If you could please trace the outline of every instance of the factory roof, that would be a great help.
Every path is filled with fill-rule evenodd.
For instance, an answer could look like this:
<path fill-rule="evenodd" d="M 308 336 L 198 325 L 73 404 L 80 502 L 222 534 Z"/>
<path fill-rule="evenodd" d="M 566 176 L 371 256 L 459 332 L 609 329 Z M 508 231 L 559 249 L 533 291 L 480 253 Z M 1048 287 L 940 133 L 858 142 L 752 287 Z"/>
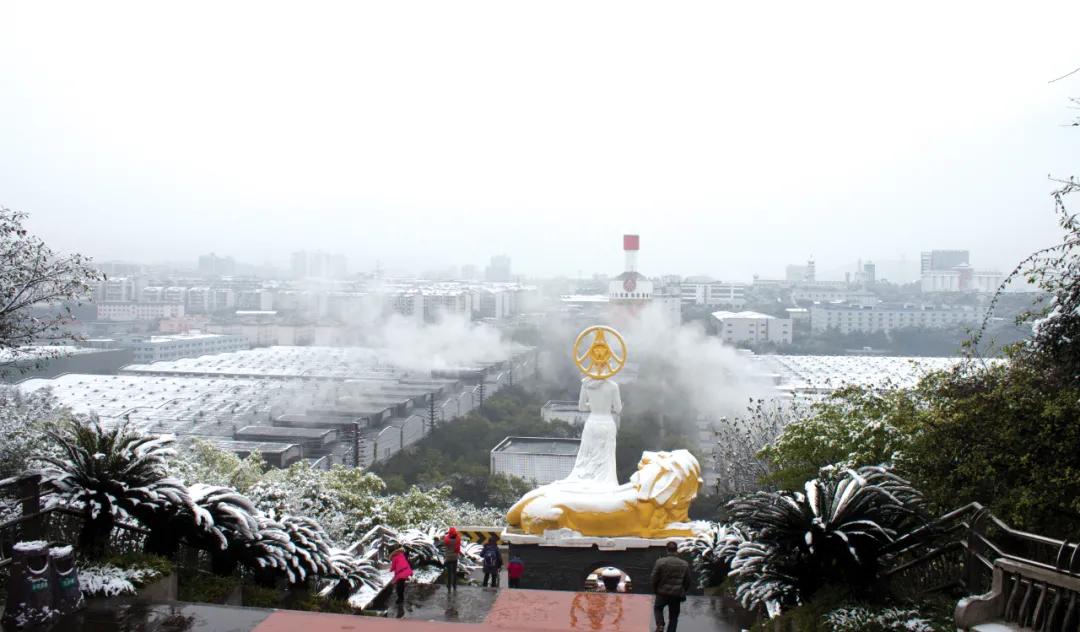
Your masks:
<path fill-rule="evenodd" d="M 934 371 L 951 369 L 966 360 L 956 357 L 851 356 L 750 355 L 763 374 L 773 376 L 777 386 L 781 391 L 800 392 L 828 392 L 846 386 L 884 387 L 888 386 L 911 387 L 927 374 Z M 1001 362 L 993 359 L 988 362 Z"/>
<path fill-rule="evenodd" d="M 577 454 L 580 444 L 580 439 L 572 438 L 515 437 L 507 437 L 494 448 L 491 452 L 536 455 L 573 456 Z"/>

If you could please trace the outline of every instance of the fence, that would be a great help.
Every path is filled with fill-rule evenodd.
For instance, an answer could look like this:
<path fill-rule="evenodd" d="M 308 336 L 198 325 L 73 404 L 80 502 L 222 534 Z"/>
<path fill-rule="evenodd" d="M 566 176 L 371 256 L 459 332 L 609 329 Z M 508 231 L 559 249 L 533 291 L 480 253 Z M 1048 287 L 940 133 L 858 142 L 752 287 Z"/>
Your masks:
<path fill-rule="evenodd" d="M 1073 577 L 1080 577 L 1080 543 L 1060 540 L 1011 528 L 978 503 L 971 503 L 944 515 L 923 528 L 917 530 L 897 542 L 892 558 L 895 565 L 885 574 L 902 592 L 914 596 L 937 592 L 949 592 L 959 594 L 974 594 L 986 592 L 991 584 L 994 559 L 1003 558 Z"/>

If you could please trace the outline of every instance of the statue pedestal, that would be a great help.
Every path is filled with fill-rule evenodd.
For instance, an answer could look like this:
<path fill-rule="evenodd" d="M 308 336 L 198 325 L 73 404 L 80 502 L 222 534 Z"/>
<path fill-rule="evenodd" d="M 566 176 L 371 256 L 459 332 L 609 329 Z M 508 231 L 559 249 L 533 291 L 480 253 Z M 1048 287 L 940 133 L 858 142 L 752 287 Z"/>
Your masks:
<path fill-rule="evenodd" d="M 670 541 L 680 541 L 685 538 L 650 539 L 635 537 L 594 537 L 569 534 L 561 537 L 528 535 L 508 528 L 500 538 L 509 545 L 509 558 L 520 557 L 525 569 L 520 588 L 551 590 L 580 591 L 585 589 L 587 576 L 598 568 L 609 566 L 618 568 L 630 576 L 634 593 L 651 594 L 650 576 L 656 560 L 666 555 L 666 544 Z"/>

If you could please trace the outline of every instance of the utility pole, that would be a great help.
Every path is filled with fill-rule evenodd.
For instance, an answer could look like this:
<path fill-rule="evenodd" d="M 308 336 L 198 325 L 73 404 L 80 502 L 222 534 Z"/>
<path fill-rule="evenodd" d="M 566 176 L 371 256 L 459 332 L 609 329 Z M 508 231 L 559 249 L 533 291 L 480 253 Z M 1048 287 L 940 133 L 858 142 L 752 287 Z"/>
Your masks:
<path fill-rule="evenodd" d="M 360 425 L 357 421 L 352 423 L 353 435 L 353 468 L 360 468 Z"/>
<path fill-rule="evenodd" d="M 485 383 L 482 378 L 478 388 L 479 399 L 479 403 L 478 408 L 481 409 L 483 408 L 484 399 L 485 391 Z"/>
<path fill-rule="evenodd" d="M 435 400 L 436 394 L 432 392 L 429 398 L 429 414 L 428 418 L 429 422 L 429 433 L 433 431 L 436 427 L 435 406 Z"/>

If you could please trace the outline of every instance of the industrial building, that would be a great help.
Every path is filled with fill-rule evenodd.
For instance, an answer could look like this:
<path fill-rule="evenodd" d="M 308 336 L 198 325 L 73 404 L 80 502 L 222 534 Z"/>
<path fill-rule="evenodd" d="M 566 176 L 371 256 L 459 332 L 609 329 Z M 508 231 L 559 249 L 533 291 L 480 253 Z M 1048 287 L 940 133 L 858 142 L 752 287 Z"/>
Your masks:
<path fill-rule="evenodd" d="M 11 383 L 33 378 L 49 378 L 68 373 L 105 374 L 114 373 L 134 360 L 132 350 L 122 349 L 99 349 L 64 345 L 62 346 L 28 346 L 17 349 L 0 351 L 0 381 Z"/>
<path fill-rule="evenodd" d="M 60 402 L 78 413 L 96 413 L 107 426 L 127 419 L 144 431 L 174 434 L 183 440 L 201 438 L 241 455 L 258 452 L 272 465 L 284 467 L 302 458 L 323 468 L 335 463 L 367 465 L 390 457 L 425 436 L 436 425 L 466 415 L 501 388 L 535 374 L 534 352 L 525 349 L 509 357 L 494 358 L 470 367 L 423 371 L 407 370 L 395 364 L 391 353 L 381 349 L 297 347 L 275 347 L 126 366 L 119 375 L 64 374 L 53 379 L 29 379 L 18 383 L 22 390 L 50 387 Z"/>
<path fill-rule="evenodd" d="M 857 332 L 870 333 L 881 331 L 886 332 L 899 328 L 915 327 L 928 328 L 944 328 L 978 321 L 982 314 L 971 307 L 946 307 L 926 305 L 895 305 L 865 306 L 845 304 L 815 304 L 810 309 L 810 319 L 811 331 L 822 332 L 828 329 L 836 329 L 843 333 Z"/>
<path fill-rule="evenodd" d="M 747 301 L 747 296 L 752 286 L 746 283 L 715 281 L 707 278 L 691 277 L 681 282 L 681 290 L 682 302 L 687 305 L 712 306 L 725 306 L 737 308 L 743 307 Z"/>
<path fill-rule="evenodd" d="M 490 470 L 492 474 L 502 474 L 518 477 L 540 485 L 566 478 L 572 471 L 580 445 L 580 439 L 563 438 L 508 437 L 492 448 Z"/>
<path fill-rule="evenodd" d="M 717 335 L 725 342 L 732 344 L 769 342 L 777 344 L 791 344 L 793 335 L 793 322 L 791 318 L 777 318 L 773 316 L 756 312 L 748 311 L 738 312 L 719 311 L 711 313 L 712 325 Z"/>

